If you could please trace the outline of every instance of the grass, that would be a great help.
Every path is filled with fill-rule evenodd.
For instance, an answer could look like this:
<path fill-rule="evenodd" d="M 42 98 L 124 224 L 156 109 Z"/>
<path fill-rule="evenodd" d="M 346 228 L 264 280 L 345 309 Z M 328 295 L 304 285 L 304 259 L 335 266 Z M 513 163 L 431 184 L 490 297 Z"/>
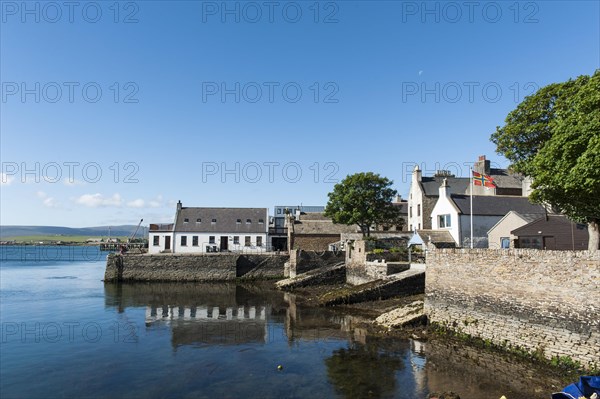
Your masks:
<path fill-rule="evenodd" d="M 85 243 L 89 239 L 105 239 L 108 237 L 92 236 L 70 235 L 31 235 L 29 236 L 3 237 L 1 241 L 14 241 L 18 243 L 37 243 L 42 242 L 47 243 L 60 241 L 64 243 L 65 242 Z M 126 241 L 128 237 L 122 236 L 124 237 L 116 237 L 122 241 Z"/>

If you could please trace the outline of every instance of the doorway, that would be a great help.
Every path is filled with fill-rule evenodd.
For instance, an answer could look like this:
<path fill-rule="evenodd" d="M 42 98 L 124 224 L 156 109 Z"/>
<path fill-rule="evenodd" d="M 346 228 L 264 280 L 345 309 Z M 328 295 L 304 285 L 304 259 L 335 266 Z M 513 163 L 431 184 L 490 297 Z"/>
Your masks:
<path fill-rule="evenodd" d="M 226 251 L 228 251 L 228 236 L 221 236 L 220 239 L 220 250 L 221 252 Z"/>
<path fill-rule="evenodd" d="M 170 250 L 171 244 L 171 237 L 169 236 L 165 236 L 165 248 L 163 249 L 167 250 Z"/>

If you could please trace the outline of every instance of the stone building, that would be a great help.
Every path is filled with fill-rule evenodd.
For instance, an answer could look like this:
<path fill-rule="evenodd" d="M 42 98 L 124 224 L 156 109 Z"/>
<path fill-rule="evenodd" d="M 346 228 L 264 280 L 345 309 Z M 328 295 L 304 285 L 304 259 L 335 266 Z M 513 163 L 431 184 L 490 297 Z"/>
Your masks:
<path fill-rule="evenodd" d="M 286 224 L 286 215 L 295 215 L 299 213 L 316 212 L 323 212 L 325 208 L 324 206 L 312 206 L 300 205 L 292 206 L 290 205 L 286 206 L 278 205 L 274 207 L 274 214 L 271 218 L 269 226 L 269 237 L 272 249 L 275 250 L 286 251 L 288 247 L 288 230 Z"/>
<path fill-rule="evenodd" d="M 304 250 L 321 251 L 325 251 L 329 249 L 329 245 L 341 242 L 342 233 L 357 233 L 360 229 L 355 225 L 334 224 L 332 220 L 320 212 L 308 212 L 304 213 L 300 212 L 295 215 L 288 215 L 287 223 L 288 233 L 288 242 L 290 250 L 300 249 Z"/>

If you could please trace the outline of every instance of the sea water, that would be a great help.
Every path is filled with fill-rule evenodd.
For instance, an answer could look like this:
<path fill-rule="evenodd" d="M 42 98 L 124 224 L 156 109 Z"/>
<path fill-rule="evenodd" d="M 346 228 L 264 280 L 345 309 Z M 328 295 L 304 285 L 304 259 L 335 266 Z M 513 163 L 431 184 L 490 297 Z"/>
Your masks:
<path fill-rule="evenodd" d="M 434 390 L 456 390 L 463 399 L 498 398 L 504 394 L 510 399 L 539 397 L 539 387 L 529 387 L 520 366 L 507 363 L 483 366 L 460 351 L 448 356 L 454 349 L 446 345 L 412 340 L 373 338 L 360 325 L 361 319 L 337 309 L 305 308 L 297 304 L 295 295 L 273 290 L 272 284 L 200 283 L 162 283 L 106 284 L 102 281 L 107 253 L 91 246 L 1 246 L 0 251 L 0 307 L 1 331 L 0 364 L 0 397 L 5 398 L 328 398 L 425 398 Z"/>

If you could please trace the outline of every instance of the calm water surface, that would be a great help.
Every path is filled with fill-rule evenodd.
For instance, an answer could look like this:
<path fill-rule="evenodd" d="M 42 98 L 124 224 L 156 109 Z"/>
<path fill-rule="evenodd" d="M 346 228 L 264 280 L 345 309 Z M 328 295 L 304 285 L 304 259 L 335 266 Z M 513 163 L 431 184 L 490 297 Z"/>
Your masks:
<path fill-rule="evenodd" d="M 530 385 L 539 378 L 529 368 L 490 354 L 483 356 L 475 350 L 435 341 L 425 343 L 409 340 L 369 338 L 354 316 L 342 314 L 340 310 L 300 308 L 293 295 L 278 292 L 263 284 L 106 284 L 102 282 L 106 255 L 93 247 L 0 247 L 0 313 L 2 328 L 0 360 L 0 397 L 5 398 L 213 398 L 229 397 L 280 398 L 289 397 L 312 398 L 344 397 L 351 398 L 425 398 L 431 391 L 454 390 L 464 399 L 495 398 L 506 395 L 509 399 L 547 397 L 540 386 Z"/>

